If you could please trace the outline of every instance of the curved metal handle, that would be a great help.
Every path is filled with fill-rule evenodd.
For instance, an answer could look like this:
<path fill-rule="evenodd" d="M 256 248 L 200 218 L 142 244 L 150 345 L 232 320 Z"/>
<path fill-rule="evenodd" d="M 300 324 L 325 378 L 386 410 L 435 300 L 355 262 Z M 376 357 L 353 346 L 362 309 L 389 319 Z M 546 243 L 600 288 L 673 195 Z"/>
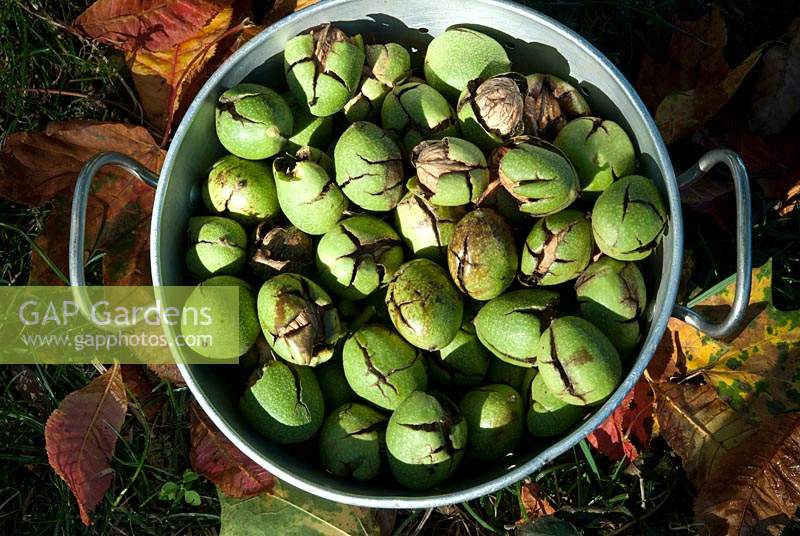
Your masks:
<path fill-rule="evenodd" d="M 730 311 L 725 319 L 718 323 L 711 322 L 693 310 L 682 305 L 674 305 L 672 315 L 693 326 L 702 332 L 716 339 L 729 340 L 735 337 L 741 329 L 745 319 L 750 297 L 752 272 L 752 220 L 751 197 L 747 171 L 741 158 L 737 153 L 727 149 L 715 149 L 704 154 L 695 165 L 678 177 L 679 188 L 685 188 L 701 178 L 712 168 L 721 162 L 730 169 L 734 183 L 736 200 L 737 220 L 736 228 L 737 260 L 737 274 L 734 298 Z"/>
<path fill-rule="evenodd" d="M 81 170 L 78 177 L 73 199 L 70 223 L 68 258 L 69 280 L 76 303 L 85 317 L 91 319 L 89 307 L 90 300 L 85 288 L 86 284 L 83 253 L 84 245 L 85 222 L 91 183 L 96 174 L 106 165 L 115 165 L 121 167 L 149 186 L 156 188 L 159 177 L 137 161 L 123 154 L 114 152 L 100 153 L 88 161 Z"/>

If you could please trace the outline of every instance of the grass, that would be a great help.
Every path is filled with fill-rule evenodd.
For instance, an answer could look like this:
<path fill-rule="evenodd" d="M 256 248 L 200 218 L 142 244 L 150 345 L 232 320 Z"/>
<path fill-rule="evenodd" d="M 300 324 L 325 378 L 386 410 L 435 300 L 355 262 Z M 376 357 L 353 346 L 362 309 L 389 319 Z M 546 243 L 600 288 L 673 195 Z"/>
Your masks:
<path fill-rule="evenodd" d="M 43 438 L 44 422 L 66 394 L 85 385 L 98 372 L 92 367 L 0 367 L 0 484 L 0 534 L 216 534 L 219 506 L 213 486 L 184 472 L 188 467 L 188 391 L 159 384 L 167 403 L 150 423 L 129 416 L 120 435 L 112 465 L 115 472 L 112 488 L 94 515 L 95 524 L 87 529 L 80 523 L 74 498 L 60 478 L 48 467 Z M 0 0 L 0 89 L 3 118 L 0 135 L 43 128 L 48 121 L 80 118 L 143 123 L 122 58 L 75 35 L 67 25 L 92 2 L 88 0 Z M 694 492 L 681 469 L 680 460 L 659 440 L 633 465 L 611 462 L 581 444 L 530 478 L 543 489 L 562 517 L 591 534 L 694 534 L 700 530 L 690 522 Z M 708 3 L 700 0 L 523 0 L 525 4 L 545 12 L 579 31 L 614 60 L 628 77 L 634 80 L 641 52 L 660 56 L 674 30 L 673 19 L 695 17 L 708 9 Z M 521 516 L 519 484 L 466 504 L 431 511 L 401 512 L 394 527 L 401 534 L 505 534 Z M 775 258 L 775 300 L 780 308 L 800 308 L 800 210 L 785 219 L 758 215 L 754 232 L 757 264 L 770 257 Z M 729 23 L 729 60 L 735 64 L 761 43 L 780 34 L 796 11 L 795 0 L 778 0 L 766 6 L 754 0 L 726 0 L 721 6 Z M 0 199 L 0 285 L 26 284 L 33 240 L 40 231 L 48 208 L 31 209 Z M 703 268 L 693 272 L 692 285 L 704 289 L 733 272 L 732 239 L 695 220 L 689 235 L 695 265 Z M 201 498 L 198 506 L 186 503 L 187 490 L 193 503 L 195 493 Z M 172 498 L 161 490 L 179 490 Z"/>

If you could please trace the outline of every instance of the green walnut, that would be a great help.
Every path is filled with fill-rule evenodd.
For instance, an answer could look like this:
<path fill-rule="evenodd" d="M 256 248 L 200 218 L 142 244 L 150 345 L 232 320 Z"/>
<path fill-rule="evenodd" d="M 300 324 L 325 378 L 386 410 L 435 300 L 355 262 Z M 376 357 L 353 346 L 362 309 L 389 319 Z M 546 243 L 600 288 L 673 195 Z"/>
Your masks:
<path fill-rule="evenodd" d="M 544 382 L 542 375 L 537 374 L 529 386 L 531 402 L 527 415 L 527 428 L 534 437 L 549 437 L 559 435 L 571 429 L 575 424 L 579 422 L 585 413 L 585 407 L 567 404 L 553 395 Z"/>
<path fill-rule="evenodd" d="M 489 182 L 489 173 L 485 157 L 478 147 L 462 138 L 446 137 L 440 140 L 424 141 L 414 147 L 411 156 L 411 162 L 416 169 L 419 186 L 433 205 L 458 206 L 476 202 L 484 192 Z"/>
<path fill-rule="evenodd" d="M 220 142 L 229 152 L 242 158 L 258 160 L 270 157 L 281 151 L 293 130 L 293 118 L 290 108 L 280 95 L 271 89 L 260 85 L 247 83 L 238 85 L 224 92 L 219 98 L 216 109 L 216 132 Z"/>
<path fill-rule="evenodd" d="M 375 324 L 362 327 L 345 340 L 343 351 L 343 360 L 344 372 L 348 383 L 355 393 L 366 400 L 385 409 L 394 410 L 414 391 L 427 389 L 428 380 L 422 355 L 390 328 L 382 325 Z"/>
<path fill-rule="evenodd" d="M 590 220 L 582 212 L 575 210 L 566 210 L 538 220 L 526 238 L 521 258 L 520 271 L 525 282 L 544 286 L 557 285 L 578 277 L 589 264 L 592 254 L 593 244 Z"/>
<path fill-rule="evenodd" d="M 400 139 L 406 151 L 410 153 L 415 146 L 424 140 L 435 139 L 440 139 L 446 136 L 458 135 L 458 127 L 452 107 L 442 95 L 429 85 L 418 82 L 409 82 L 396 87 L 385 97 L 381 110 L 381 116 L 383 127 Z"/>
<path fill-rule="evenodd" d="M 333 116 L 325 116 L 322 117 L 313 115 L 304 104 L 294 104 L 291 109 L 294 120 L 294 127 L 291 135 L 288 140 L 286 147 L 287 151 L 295 151 L 304 146 L 319 147 L 327 147 L 331 141 L 333 130 Z"/>
<path fill-rule="evenodd" d="M 452 28 L 434 38 L 428 45 L 424 62 L 424 74 L 428 83 L 452 101 L 456 100 L 471 80 L 488 77 L 510 71 L 511 63 L 502 45 L 492 38 L 484 34 L 468 28 Z"/>
<path fill-rule="evenodd" d="M 190 218 L 188 222 L 188 233 L 189 247 L 186 254 L 186 265 L 190 273 L 199 280 L 203 280 L 215 275 L 232 275 L 241 271 L 245 264 L 246 256 L 247 235 L 242 226 L 232 219 L 215 216 L 200 216 Z"/>
<path fill-rule="evenodd" d="M 471 323 L 464 323 L 459 331 L 450 343 L 443 348 L 432 353 L 428 361 L 428 371 L 431 378 L 444 387 L 458 386 L 456 387 L 472 386 L 480 384 L 486 374 L 492 356 L 479 341 Z"/>
<path fill-rule="evenodd" d="M 263 436 L 275 442 L 289 444 L 302 442 L 311 439 L 323 423 L 325 408 L 321 391 L 311 368 L 298 366 L 278 360 L 274 360 L 269 362 L 251 378 L 250 383 L 239 403 L 239 408 L 246 420 Z"/>
<path fill-rule="evenodd" d="M 630 261 L 642 260 L 650 255 L 659 244 L 668 224 L 666 210 L 660 194 L 654 183 L 645 177 L 633 175 L 615 181 L 596 201 L 592 214 L 592 229 L 595 242 L 603 253 L 617 260 Z"/>
<path fill-rule="evenodd" d="M 501 183 L 508 192 L 520 202 L 520 210 L 527 214 L 538 217 L 550 215 L 565 209 L 577 199 L 579 191 L 579 180 L 574 168 L 559 150 L 546 142 L 540 141 L 535 143 L 519 143 L 515 147 L 501 148 L 498 172 Z"/>
<path fill-rule="evenodd" d="M 456 224 L 466 212 L 466 207 L 433 205 L 415 186 L 416 182 L 412 179 L 408 184 L 409 191 L 396 207 L 395 212 L 395 225 L 406 246 L 412 251 L 415 257 L 427 258 L 436 262 L 446 262 L 447 248 L 451 239 Z"/>
<path fill-rule="evenodd" d="M 613 121 L 600 119 L 595 117 L 580 117 L 571 121 L 561 129 L 554 141 L 555 145 L 565 153 L 577 171 L 580 181 L 581 190 L 586 194 L 595 196 L 610 186 L 617 178 L 626 176 L 635 172 L 637 164 L 635 150 L 628 135 L 623 128 Z"/>
<path fill-rule="evenodd" d="M 306 277 L 296 274 L 286 273 L 275 276 L 264 283 L 259 291 L 257 301 L 259 322 L 269 345 L 278 356 L 290 362 L 301 365 L 315 366 L 328 360 L 333 356 L 335 344 L 340 337 L 341 329 L 338 312 L 328 294 L 318 285 Z"/>
<path fill-rule="evenodd" d="M 491 149 L 524 132 L 524 97 L 528 89 L 525 77 L 516 73 L 504 73 L 484 80 L 478 79 L 470 81 L 459 99 L 457 106 L 457 115 L 463 136 L 485 150 Z"/>
<path fill-rule="evenodd" d="M 316 262 L 322 284 L 334 293 L 351 300 L 363 299 L 389 280 L 403 261 L 403 252 L 400 238 L 391 226 L 376 217 L 367 215 L 361 215 L 348 218 L 340 222 L 323 236 L 317 247 Z"/>
<path fill-rule="evenodd" d="M 284 51 L 284 65 L 288 87 L 298 102 L 305 103 L 311 113 L 316 116 L 329 116 L 341 110 L 358 89 L 365 58 L 363 43 L 360 36 L 350 38 L 341 30 L 327 23 L 288 41 Z"/>
<path fill-rule="evenodd" d="M 458 332 L 462 323 L 463 313 L 463 300 L 441 266 L 427 259 L 415 259 L 402 265 L 396 272 L 387 289 L 386 302 L 391 320 L 398 332 L 413 345 L 424 350 L 433 351 L 443 348 L 451 342 Z"/>
<path fill-rule="evenodd" d="M 528 91 L 525 97 L 524 115 L 525 129 L 527 134 L 551 141 L 570 120 L 591 114 L 590 107 L 581 93 L 570 84 L 553 75 L 537 73 L 527 76 Z"/>
<path fill-rule="evenodd" d="M 559 298 L 558 293 L 535 289 L 525 289 L 505 293 L 483 305 L 474 319 L 476 333 L 482 344 L 501 360 L 520 367 L 533 367 L 536 363 L 536 354 L 541 333 L 554 314 L 554 310 Z"/>
<path fill-rule="evenodd" d="M 410 54 L 403 46 L 395 43 L 366 45 L 366 61 L 360 89 L 356 94 L 344 107 L 345 118 L 350 122 L 376 119 L 380 111 L 384 98 L 392 89 L 405 81 L 411 74 Z"/>
<path fill-rule="evenodd" d="M 310 236 L 293 226 L 272 226 L 265 222 L 256 227 L 251 245 L 249 261 L 248 266 L 251 274 L 258 280 L 262 282 L 280 273 L 294 273 L 309 276 L 312 271 L 314 263 L 313 242 Z"/>
<path fill-rule="evenodd" d="M 525 421 L 523 399 L 517 391 L 505 384 L 491 384 L 475 388 L 466 393 L 459 404 L 460 411 L 466 422 L 469 431 L 466 452 L 466 458 L 480 462 L 499 460 L 517 446 L 522 436 Z"/>
<path fill-rule="evenodd" d="M 623 262 L 605 256 L 590 265 L 578 279 L 575 284 L 580 316 L 588 320 L 606 334 L 622 356 L 629 355 L 635 348 L 640 336 L 639 318 L 646 304 L 646 288 L 644 279 L 638 267 L 633 262 Z"/>
<path fill-rule="evenodd" d="M 419 490 L 433 487 L 445 480 L 454 473 L 463 456 L 467 441 L 467 425 L 454 403 L 442 396 L 435 396 L 416 390 L 390 416 L 386 431 L 386 445 L 390 467 L 396 479 L 402 486 L 412 489 Z"/>
<path fill-rule="evenodd" d="M 568 317 L 555 318 L 541 336 L 536 356 L 536 364 L 546 386 L 553 396 L 566 403 L 579 406 L 591 405 L 601 403 L 614 392 L 620 382 L 622 370 L 619 355 L 610 340 L 597 328 L 588 321 L 578 317 Z"/>
<path fill-rule="evenodd" d="M 357 396 L 347 382 L 341 358 L 335 358 L 315 368 L 318 382 L 323 395 L 324 400 L 327 407 L 337 408 L 349 402 L 353 402 L 357 400 Z"/>
<path fill-rule="evenodd" d="M 380 127 L 368 122 L 355 122 L 346 129 L 336 144 L 334 151 L 334 158 L 336 170 L 336 181 L 344 193 L 350 200 L 363 209 L 373 211 L 388 211 L 395 207 L 404 194 L 404 176 L 402 154 L 398 146 Z"/>
<path fill-rule="evenodd" d="M 387 417 L 371 408 L 360 404 L 348 403 L 335 409 L 326 418 L 320 431 L 319 440 L 319 452 L 323 465 L 327 471 L 338 477 L 346 477 L 361 481 L 373 479 L 380 470 Z"/>
<path fill-rule="evenodd" d="M 274 219 L 279 213 L 279 208 L 275 184 L 270 166 L 262 162 L 247 160 L 234 155 L 228 155 L 215 162 L 201 191 L 205 207 L 213 213 L 226 215 L 245 225 L 253 224 L 261 221 Z"/>
<path fill-rule="evenodd" d="M 233 359 L 244 355 L 255 343 L 260 333 L 256 310 L 256 302 L 252 287 L 244 281 L 236 277 L 221 275 L 206 280 L 194 288 L 184 304 L 181 317 L 181 334 L 199 342 L 188 347 L 202 356 L 214 359 Z M 238 294 L 238 312 L 232 311 L 230 299 L 232 295 L 225 292 L 216 291 L 208 287 L 232 287 Z M 211 321 L 203 313 L 204 309 Z M 208 336 L 212 337 L 209 345 Z"/>
<path fill-rule="evenodd" d="M 484 379 L 484 383 L 491 384 L 501 383 L 510 386 L 520 393 L 526 392 L 525 386 L 527 385 L 526 374 L 531 371 L 536 371 L 532 368 L 524 368 L 498 358 L 491 358 L 486 375 Z"/>
<path fill-rule="evenodd" d="M 518 263 L 518 256 L 511 229 L 502 217 L 493 209 L 476 209 L 464 216 L 457 224 L 448 247 L 448 265 L 451 277 L 461 291 L 476 300 L 487 301 L 503 293 L 512 283 L 516 274 Z"/>
<path fill-rule="evenodd" d="M 286 218 L 301 231 L 313 235 L 323 234 L 333 228 L 340 219 L 348 204 L 347 198 L 323 166 L 308 159 L 300 159 L 288 155 L 274 159 L 273 166 L 278 202 Z"/>

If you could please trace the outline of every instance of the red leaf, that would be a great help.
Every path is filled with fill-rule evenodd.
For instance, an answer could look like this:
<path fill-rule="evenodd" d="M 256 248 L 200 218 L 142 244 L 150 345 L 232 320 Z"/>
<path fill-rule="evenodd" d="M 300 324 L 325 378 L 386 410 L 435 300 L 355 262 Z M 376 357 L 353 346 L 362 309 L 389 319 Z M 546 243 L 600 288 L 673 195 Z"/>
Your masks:
<path fill-rule="evenodd" d="M 156 51 L 168 49 L 185 40 L 208 22 L 228 3 L 224 0 L 98 0 L 76 19 L 74 25 L 87 36 L 126 51 L 141 49 Z"/>
<path fill-rule="evenodd" d="M 653 391 L 647 381 L 641 379 L 623 400 L 619 407 L 594 431 L 587 438 L 591 445 L 609 458 L 616 461 L 625 458 L 632 462 L 638 457 L 640 450 L 649 444 L 653 423 L 654 399 Z"/>
<path fill-rule="evenodd" d="M 274 484 L 274 478 L 260 466 L 248 458 L 226 438 L 221 433 L 197 404 L 193 403 L 190 408 L 191 426 L 191 441 L 190 462 L 195 471 L 209 479 L 226 495 L 234 497 L 246 497 L 256 495 L 271 488 Z"/>
<path fill-rule="evenodd" d="M 57 266 L 66 273 L 69 220 L 72 193 L 78 173 L 87 160 L 101 152 L 116 151 L 132 157 L 156 172 L 163 162 L 164 153 L 145 129 L 129 125 L 86 121 L 49 123 L 44 131 L 12 134 L 0 154 L 0 195 L 30 206 L 40 206 L 49 202 L 55 203 L 36 242 Z M 115 167 L 106 167 L 94 179 L 87 212 L 86 241 L 87 254 L 102 249 L 106 254 L 103 258 L 103 279 L 106 284 L 133 285 L 149 283 L 149 223 L 154 193 L 151 188 Z M 29 282 L 33 284 L 61 284 L 42 259 L 34 254 Z"/>
<path fill-rule="evenodd" d="M 155 391 L 157 384 L 151 378 L 146 367 L 139 365 L 122 365 L 121 370 L 125 386 L 131 393 L 136 400 L 129 400 L 129 404 L 137 407 L 148 420 L 152 420 L 162 408 L 164 403 L 164 398 L 162 394 Z"/>
<path fill-rule="evenodd" d="M 115 365 L 102 375 L 94 379 L 85 387 L 68 395 L 48 419 L 45 429 L 46 448 L 49 462 L 57 474 L 65 481 L 77 500 L 82 521 L 88 526 L 91 522 L 89 515 L 100 502 L 110 485 L 113 475 L 110 462 L 125 415 L 127 406 L 127 399 L 119 365 Z"/>

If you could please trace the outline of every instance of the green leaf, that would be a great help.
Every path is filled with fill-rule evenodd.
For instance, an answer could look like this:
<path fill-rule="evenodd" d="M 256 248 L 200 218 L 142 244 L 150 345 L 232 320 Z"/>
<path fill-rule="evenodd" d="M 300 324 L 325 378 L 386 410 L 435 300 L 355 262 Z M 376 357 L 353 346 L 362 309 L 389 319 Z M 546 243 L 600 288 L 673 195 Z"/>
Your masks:
<path fill-rule="evenodd" d="M 283 536 L 355 536 L 378 535 L 380 531 L 374 513 L 367 509 L 345 505 L 314 496 L 277 480 L 271 492 L 253 497 L 242 499 L 229 497 L 220 492 L 221 512 L 221 525 L 220 536 L 262 536 L 265 532 L 265 527 L 269 527 L 269 532 Z"/>
<path fill-rule="evenodd" d="M 163 500 L 175 500 L 179 487 L 177 483 L 173 482 L 164 483 L 159 492 L 159 498 Z"/>
<path fill-rule="evenodd" d="M 188 504 L 194 506 L 199 506 L 201 503 L 201 498 L 198 492 L 191 490 L 187 490 L 184 494 L 184 501 Z"/>

